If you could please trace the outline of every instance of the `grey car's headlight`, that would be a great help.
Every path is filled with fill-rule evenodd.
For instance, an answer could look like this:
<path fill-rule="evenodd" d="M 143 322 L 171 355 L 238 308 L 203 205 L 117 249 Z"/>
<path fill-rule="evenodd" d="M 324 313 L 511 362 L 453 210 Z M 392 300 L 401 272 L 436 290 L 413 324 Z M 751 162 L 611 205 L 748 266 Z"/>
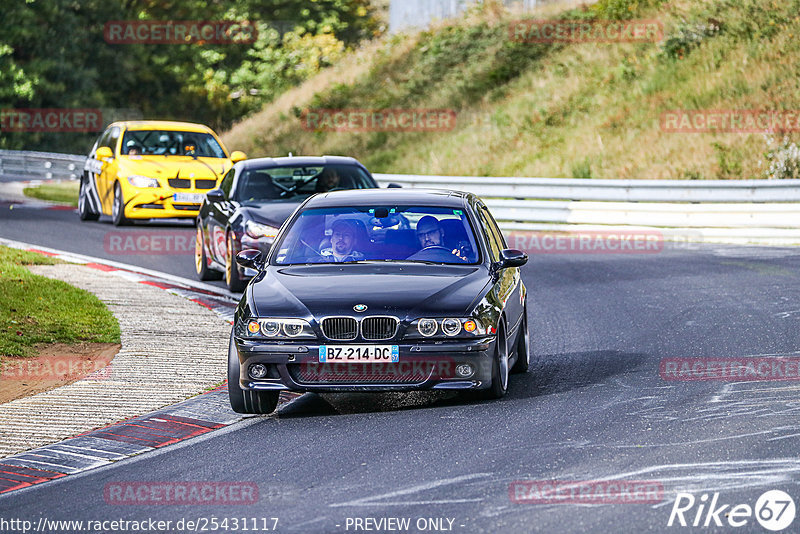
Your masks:
<path fill-rule="evenodd" d="M 281 339 L 285 340 L 290 339 L 316 339 L 316 335 L 308 322 L 302 319 L 290 318 L 260 318 L 249 320 L 244 330 L 246 336 L 252 338 Z"/>
<path fill-rule="evenodd" d="M 265 237 L 274 239 L 277 235 L 278 229 L 274 227 L 249 220 L 245 224 L 245 232 L 251 237 L 256 239 Z"/>
<path fill-rule="evenodd" d="M 156 188 L 160 187 L 158 180 L 154 178 L 138 175 L 131 175 L 127 177 L 128 182 L 133 186 L 139 188 Z"/>

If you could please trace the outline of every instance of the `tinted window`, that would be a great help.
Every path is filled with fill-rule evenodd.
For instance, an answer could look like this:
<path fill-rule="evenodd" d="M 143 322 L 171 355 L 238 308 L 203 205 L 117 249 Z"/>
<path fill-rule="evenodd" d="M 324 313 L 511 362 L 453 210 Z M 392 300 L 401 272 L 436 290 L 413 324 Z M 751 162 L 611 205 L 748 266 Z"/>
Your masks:
<path fill-rule="evenodd" d="M 101 136 L 97 144 L 97 148 L 104 147 L 112 148 L 110 142 L 111 136 L 111 129 L 107 129 Z"/>
<path fill-rule="evenodd" d="M 273 265 L 367 261 L 404 261 L 440 264 L 474 264 L 480 260 L 474 232 L 463 210 L 440 207 L 386 206 L 344 207 L 306 210 L 294 220 L 281 239 L 274 247 Z"/>
<path fill-rule="evenodd" d="M 121 150 L 123 154 L 131 153 L 141 155 L 206 157 L 215 158 L 226 158 L 224 150 L 213 136 L 207 133 L 161 130 L 129 130 L 124 134 Z"/>
<path fill-rule="evenodd" d="M 502 241 L 498 241 L 498 235 L 494 228 L 495 228 L 494 222 L 487 210 L 484 206 L 479 206 L 479 217 L 484 228 L 489 246 L 491 255 L 493 261 L 498 261 L 500 256 L 500 250 L 503 248 Z"/>
<path fill-rule="evenodd" d="M 366 172 L 358 166 L 350 165 L 322 165 L 318 166 L 297 166 L 271 167 L 259 169 L 249 168 L 243 171 L 237 182 L 236 190 L 233 196 L 236 200 L 247 201 L 270 200 L 287 200 L 295 202 L 302 200 L 316 193 L 348 189 L 365 189 L 374 187 Z"/>
<path fill-rule="evenodd" d="M 115 152 L 118 142 L 119 138 L 122 130 L 118 127 L 114 127 L 110 129 L 109 147 Z"/>
<path fill-rule="evenodd" d="M 226 198 L 230 198 L 230 194 L 233 181 L 235 174 L 235 169 L 231 168 L 225 176 L 221 182 L 220 189 L 226 194 Z"/>

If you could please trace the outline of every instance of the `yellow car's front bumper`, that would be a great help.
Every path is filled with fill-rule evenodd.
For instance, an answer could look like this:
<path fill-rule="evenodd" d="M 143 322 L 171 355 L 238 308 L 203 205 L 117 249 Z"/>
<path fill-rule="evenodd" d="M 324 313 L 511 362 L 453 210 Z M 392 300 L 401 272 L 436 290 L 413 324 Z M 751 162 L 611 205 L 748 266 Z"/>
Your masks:
<path fill-rule="evenodd" d="M 193 218 L 197 216 L 202 201 L 209 189 L 175 189 L 168 187 L 161 187 L 157 188 L 131 188 L 131 197 L 125 196 L 126 207 L 125 216 L 131 219 L 175 218 Z"/>

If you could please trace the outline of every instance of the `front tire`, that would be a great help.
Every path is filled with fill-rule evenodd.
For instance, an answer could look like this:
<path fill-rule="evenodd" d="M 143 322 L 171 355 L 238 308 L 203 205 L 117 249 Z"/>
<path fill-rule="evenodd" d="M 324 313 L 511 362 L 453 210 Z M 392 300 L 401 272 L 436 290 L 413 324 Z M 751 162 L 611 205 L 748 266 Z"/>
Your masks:
<path fill-rule="evenodd" d="M 483 391 L 484 398 L 489 399 L 499 399 L 505 396 L 507 392 L 509 371 L 508 362 L 508 343 L 505 332 L 505 326 L 501 322 L 497 332 L 497 338 L 495 344 L 495 353 L 492 365 L 492 381 L 489 389 Z"/>
<path fill-rule="evenodd" d="M 238 265 L 236 264 L 235 251 L 232 234 L 230 231 L 227 236 L 226 243 L 227 254 L 226 255 L 226 267 L 225 278 L 228 289 L 232 292 L 241 292 L 245 289 L 247 282 L 243 280 L 239 272 Z"/>
<path fill-rule="evenodd" d="M 115 183 L 114 198 L 112 209 L 112 221 L 115 226 L 124 226 L 129 224 L 130 220 L 126 217 L 124 212 L 125 204 L 121 188 L 118 182 Z"/>
<path fill-rule="evenodd" d="M 202 225 L 199 221 L 196 221 L 197 230 L 196 231 L 196 240 L 194 256 L 195 256 L 195 261 L 196 273 L 199 280 L 204 281 L 218 280 L 222 277 L 222 273 L 209 268 L 204 243 Z"/>
<path fill-rule="evenodd" d="M 228 360 L 228 389 L 230 405 L 234 412 L 244 414 L 256 414 L 265 415 L 273 412 L 277 406 L 279 400 L 280 392 L 276 390 L 274 391 L 254 391 L 241 389 L 239 382 L 240 376 L 240 364 L 234 341 L 232 331 L 229 345 Z"/>
<path fill-rule="evenodd" d="M 92 211 L 90 206 L 90 202 L 87 196 L 85 181 L 82 178 L 79 185 L 79 192 L 78 207 L 79 217 L 81 221 L 95 221 L 99 219 L 99 214 Z"/>

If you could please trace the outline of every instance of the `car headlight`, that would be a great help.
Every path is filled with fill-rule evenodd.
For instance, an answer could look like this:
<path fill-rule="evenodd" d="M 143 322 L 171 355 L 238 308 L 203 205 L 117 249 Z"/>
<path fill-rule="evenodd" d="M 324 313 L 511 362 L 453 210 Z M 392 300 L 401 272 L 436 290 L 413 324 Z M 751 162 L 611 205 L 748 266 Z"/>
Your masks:
<path fill-rule="evenodd" d="M 239 329 L 244 336 L 249 338 L 264 339 L 316 339 L 316 335 L 308 322 L 302 319 L 288 318 L 252 318 L 243 324 L 244 328 Z"/>
<path fill-rule="evenodd" d="M 160 187 L 158 180 L 154 178 L 138 175 L 131 175 L 127 177 L 128 182 L 133 186 L 139 188 L 156 188 Z"/>
<path fill-rule="evenodd" d="M 245 232 L 251 237 L 256 239 L 264 237 L 273 239 L 277 236 L 278 230 L 277 228 L 249 220 L 245 224 Z"/>
<path fill-rule="evenodd" d="M 435 336 L 438 338 L 468 337 L 467 338 L 483 336 L 491 330 L 480 322 L 473 318 L 422 318 L 413 321 L 407 333 L 407 337 L 416 338 L 431 338 Z"/>

